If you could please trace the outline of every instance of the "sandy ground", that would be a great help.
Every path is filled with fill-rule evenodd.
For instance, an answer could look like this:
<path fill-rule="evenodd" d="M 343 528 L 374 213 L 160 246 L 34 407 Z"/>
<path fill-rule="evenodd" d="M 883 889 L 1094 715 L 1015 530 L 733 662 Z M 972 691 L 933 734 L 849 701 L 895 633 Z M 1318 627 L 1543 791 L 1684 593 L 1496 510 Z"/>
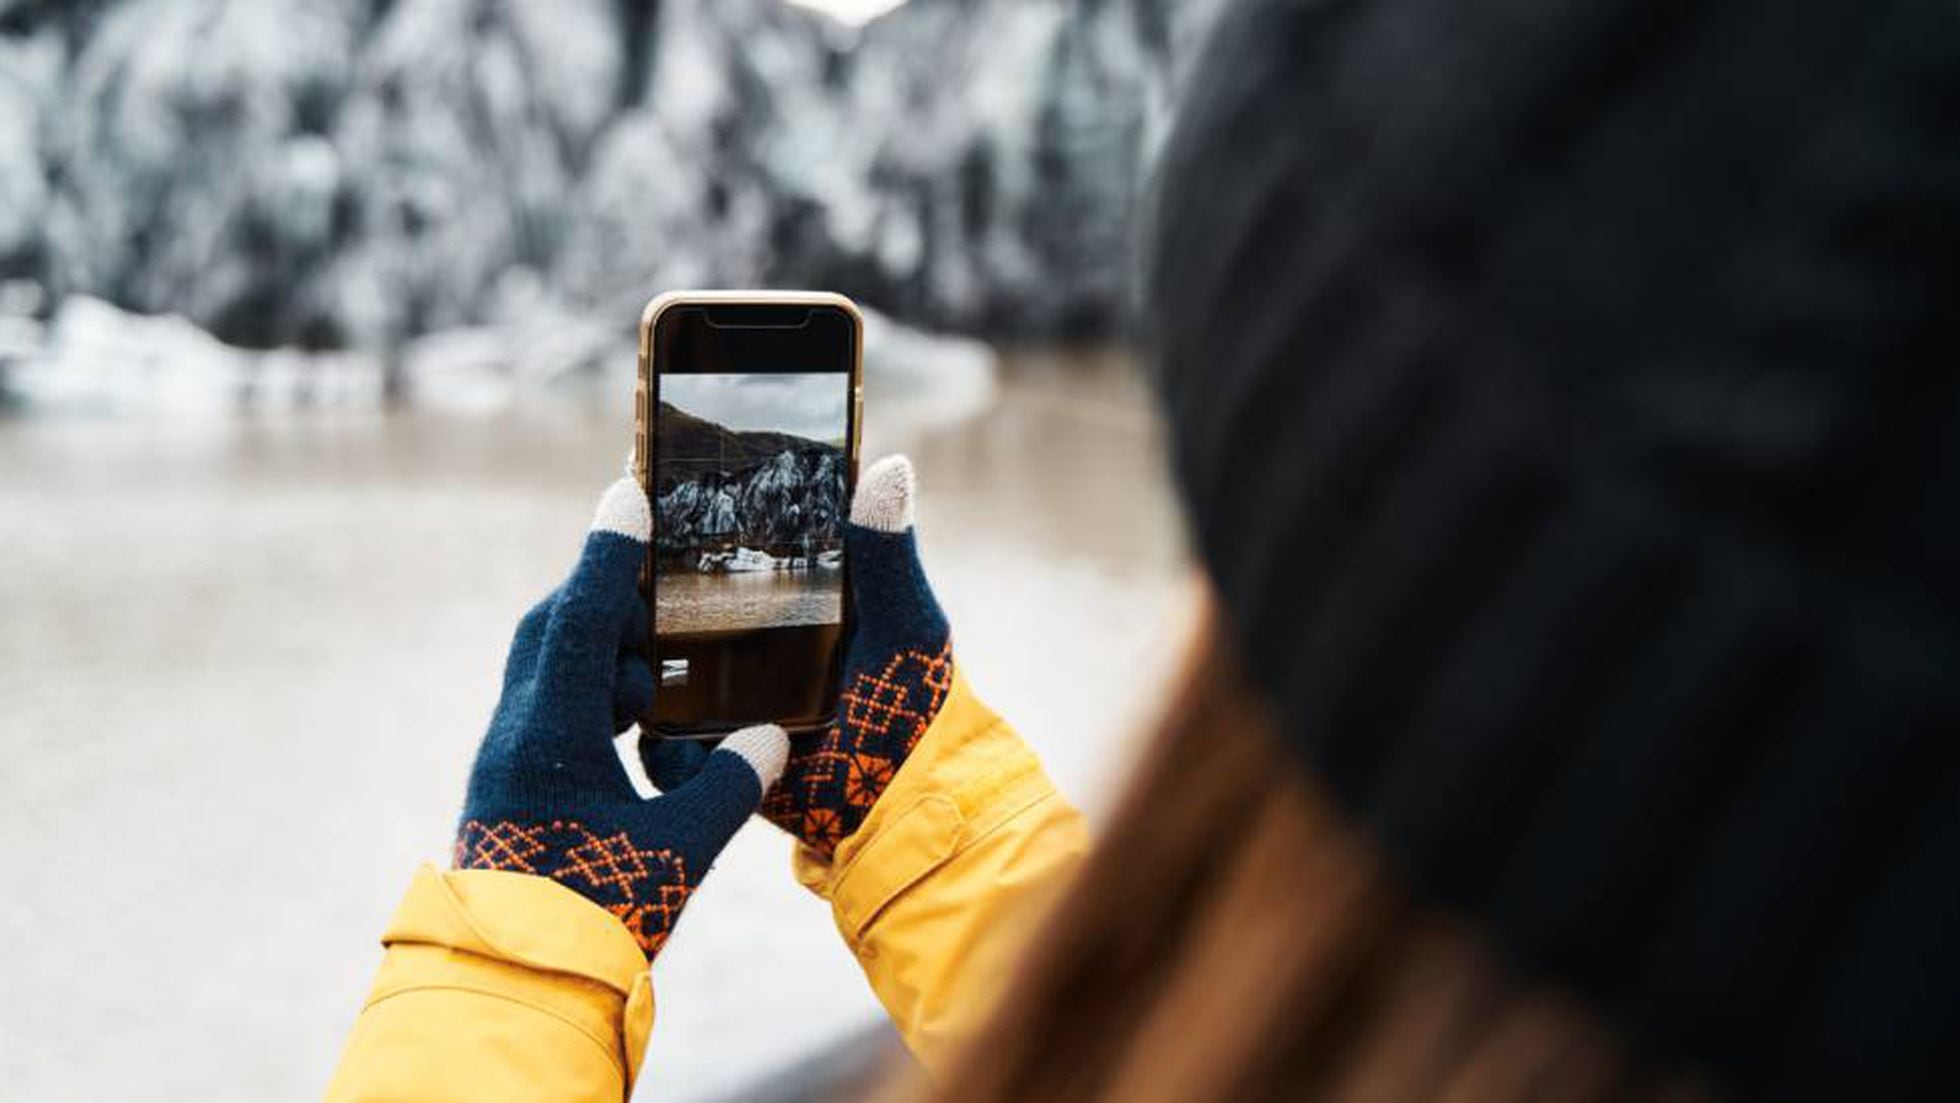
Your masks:
<path fill-rule="evenodd" d="M 526 402 L 526 412 L 478 416 L 362 413 L 0 420 L 0 850 L 10 871 L 0 902 L 0 1094 L 18 1101 L 85 1098 L 251 1100 L 316 1098 L 379 958 L 375 940 L 417 862 L 442 859 L 515 618 L 570 566 L 599 490 L 614 476 L 629 437 L 627 391 Z M 1141 388 L 1117 357 L 1018 355 L 997 392 L 950 404 L 868 380 L 865 455 L 910 451 L 922 475 L 921 538 L 969 675 L 982 694 L 1023 728 L 1068 794 L 1094 809 L 1103 802 L 1170 663 L 1184 604 L 1181 549 Z M 760 822 L 740 834 L 694 902 L 656 969 L 660 1012 L 640 1099 L 713 1100 L 880 1014 L 820 904 L 789 879 L 787 839 Z"/>

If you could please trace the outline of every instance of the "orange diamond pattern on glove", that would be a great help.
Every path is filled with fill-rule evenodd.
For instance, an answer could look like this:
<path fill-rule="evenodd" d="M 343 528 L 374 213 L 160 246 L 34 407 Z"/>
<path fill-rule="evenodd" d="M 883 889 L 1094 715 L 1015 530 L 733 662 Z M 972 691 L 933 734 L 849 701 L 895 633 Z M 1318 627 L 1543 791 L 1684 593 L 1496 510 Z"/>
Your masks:
<path fill-rule="evenodd" d="M 456 868 L 486 868 L 533 874 L 538 872 L 531 862 L 544 853 L 546 847 L 540 836 L 545 828 L 504 822 L 485 825 L 470 821 L 456 842 L 453 864 Z M 472 863 L 465 865 L 465 853 L 473 854 Z"/>
<path fill-rule="evenodd" d="M 786 772 L 762 804 L 763 815 L 826 857 L 860 825 L 936 715 L 953 683 L 953 662 L 949 640 L 935 651 L 907 650 L 896 653 L 880 667 L 855 673 L 839 697 L 838 719 L 808 747 L 794 745 Z"/>
<path fill-rule="evenodd" d="M 555 820 L 544 824 L 469 820 L 464 823 L 455 845 L 454 868 L 499 870 L 549 877 L 582 894 L 622 920 L 648 957 L 658 953 L 694 888 L 682 856 L 666 848 L 641 849 L 623 831 L 600 835 L 579 822 Z"/>

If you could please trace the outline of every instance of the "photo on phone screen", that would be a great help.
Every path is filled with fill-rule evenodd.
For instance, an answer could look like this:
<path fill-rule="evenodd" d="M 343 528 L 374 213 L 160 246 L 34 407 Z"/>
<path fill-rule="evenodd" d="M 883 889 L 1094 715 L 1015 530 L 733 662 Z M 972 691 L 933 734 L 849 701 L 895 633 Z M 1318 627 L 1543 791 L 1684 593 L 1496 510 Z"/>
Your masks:
<path fill-rule="evenodd" d="M 661 378 L 656 414 L 655 513 L 656 631 L 664 636 L 841 624 L 844 595 L 843 546 L 850 378 L 838 372 L 680 373 Z M 688 671 L 662 669 L 662 682 L 684 684 Z"/>
<path fill-rule="evenodd" d="M 658 690 L 644 723 L 664 736 L 710 739 L 753 723 L 776 722 L 793 732 L 817 731 L 834 717 L 849 626 L 850 566 L 843 531 L 856 462 L 861 325 L 848 299 L 821 293 L 678 292 L 655 299 L 642 316 L 641 383 L 636 395 L 639 472 L 653 507 L 655 531 L 642 582 L 650 604 Z"/>

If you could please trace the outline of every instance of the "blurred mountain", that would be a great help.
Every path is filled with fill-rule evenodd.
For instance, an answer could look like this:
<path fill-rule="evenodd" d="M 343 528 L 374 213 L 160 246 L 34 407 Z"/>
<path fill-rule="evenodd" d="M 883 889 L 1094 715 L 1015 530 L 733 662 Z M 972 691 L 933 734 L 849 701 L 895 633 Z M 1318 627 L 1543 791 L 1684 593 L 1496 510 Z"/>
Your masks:
<path fill-rule="evenodd" d="M 48 314 L 82 294 L 137 313 L 176 313 L 235 347 L 367 350 L 392 363 L 413 338 L 529 314 L 628 326 L 651 291 L 674 286 L 804 285 L 837 288 L 917 324 L 1002 335 L 1105 333 L 1123 317 L 1129 243 L 1143 168 L 1162 129 L 1178 75 L 1218 0 L 916 0 L 856 30 L 772 0 L 0 0 L 0 291 L 0 307 Z"/>

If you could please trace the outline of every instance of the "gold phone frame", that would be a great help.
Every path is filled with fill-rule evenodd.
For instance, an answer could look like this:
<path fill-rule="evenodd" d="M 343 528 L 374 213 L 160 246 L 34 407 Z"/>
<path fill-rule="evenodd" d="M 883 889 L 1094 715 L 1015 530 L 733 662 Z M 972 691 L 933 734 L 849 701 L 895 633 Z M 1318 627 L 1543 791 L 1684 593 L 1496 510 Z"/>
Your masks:
<path fill-rule="evenodd" d="M 663 313 L 676 307 L 726 305 L 803 306 L 837 308 L 849 318 L 855 337 L 850 369 L 851 412 L 846 471 L 846 500 L 854 493 L 858 475 L 863 403 L 862 372 L 864 337 L 863 315 L 855 302 L 839 293 L 818 291 L 717 289 L 668 291 L 655 296 L 644 306 L 639 324 L 638 361 L 635 390 L 635 432 L 631 467 L 633 476 L 651 503 L 651 466 L 655 428 L 652 415 L 653 335 Z M 785 726 L 792 735 L 823 730 L 835 717 L 826 717 L 812 724 Z M 665 738 L 716 739 L 728 733 L 657 732 Z M 848 639 L 850 605 L 847 579 L 842 626 Z M 642 567 L 641 590 L 646 594 L 650 581 L 648 567 Z M 657 619 L 650 608 L 649 624 L 657 637 Z M 658 533 L 649 533 L 649 558 Z"/>

